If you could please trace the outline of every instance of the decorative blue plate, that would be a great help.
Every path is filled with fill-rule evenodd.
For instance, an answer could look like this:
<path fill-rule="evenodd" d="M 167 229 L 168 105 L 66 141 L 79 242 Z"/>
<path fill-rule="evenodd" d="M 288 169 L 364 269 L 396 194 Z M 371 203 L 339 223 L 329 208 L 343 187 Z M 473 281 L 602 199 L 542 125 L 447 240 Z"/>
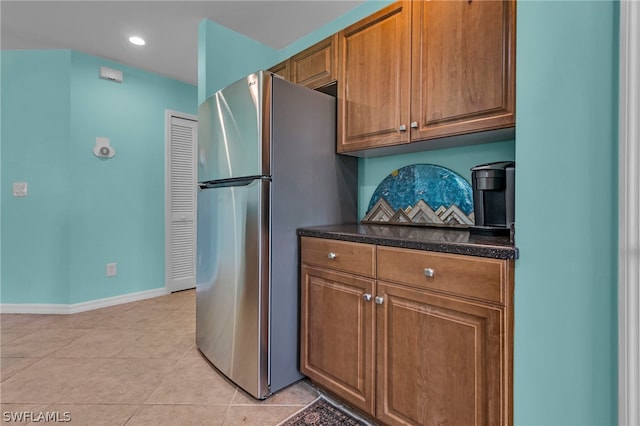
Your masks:
<path fill-rule="evenodd" d="M 462 176 L 447 168 L 430 164 L 416 164 L 407 166 L 394 171 L 381 182 L 374 192 L 369 204 L 367 213 L 362 222 L 367 223 L 374 223 L 386 222 L 396 224 L 414 224 L 433 226 L 443 226 L 466 227 L 474 224 L 473 205 L 473 194 L 471 186 Z"/>

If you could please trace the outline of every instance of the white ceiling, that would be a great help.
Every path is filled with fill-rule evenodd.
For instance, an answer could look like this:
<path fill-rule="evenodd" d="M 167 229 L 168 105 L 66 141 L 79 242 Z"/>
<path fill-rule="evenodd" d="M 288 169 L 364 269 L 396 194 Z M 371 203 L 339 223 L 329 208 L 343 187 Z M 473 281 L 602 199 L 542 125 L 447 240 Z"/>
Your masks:
<path fill-rule="evenodd" d="M 2 49 L 72 49 L 193 84 L 197 83 L 198 24 L 205 18 L 223 25 L 275 49 L 281 49 L 364 2 L 339 0 L 257 1 L 129 1 L 109 0 L 58 1 L 2 0 L 0 4 L 0 45 Z M 128 43 L 128 37 L 135 34 L 146 38 L 147 46 L 137 47 Z"/>

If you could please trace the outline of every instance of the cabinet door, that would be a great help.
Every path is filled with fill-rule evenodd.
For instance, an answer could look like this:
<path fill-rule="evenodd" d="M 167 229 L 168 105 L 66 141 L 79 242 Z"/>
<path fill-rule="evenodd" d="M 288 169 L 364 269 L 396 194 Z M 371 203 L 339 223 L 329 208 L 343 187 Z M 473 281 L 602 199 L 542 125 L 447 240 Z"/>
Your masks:
<path fill-rule="evenodd" d="M 415 2 L 412 17 L 412 72 L 411 139 L 416 140 L 455 135 L 514 126 L 515 82 L 515 1 L 510 0 L 466 1 L 445 1 Z"/>
<path fill-rule="evenodd" d="M 275 65 L 268 70 L 272 72 L 275 74 L 279 75 L 288 81 L 291 81 L 290 68 L 290 60 L 287 60 Z"/>
<path fill-rule="evenodd" d="M 374 384 L 373 301 L 365 299 L 364 295 L 373 295 L 374 280 L 303 265 L 301 272 L 301 349 L 300 371 L 315 382 L 366 413 L 374 415 Z"/>
<path fill-rule="evenodd" d="M 506 423 L 503 417 L 502 400 L 504 389 L 501 348 L 505 345 L 502 324 L 504 312 L 499 308 L 378 281 L 376 294 L 384 299 L 376 311 L 377 325 L 377 386 L 376 417 L 386 424 L 435 425 L 501 425 Z"/>
<path fill-rule="evenodd" d="M 408 122 L 409 112 L 410 56 L 410 12 L 411 2 L 398 2 L 345 29 L 339 33 L 338 123 L 338 153 L 409 142 Z"/>
<path fill-rule="evenodd" d="M 324 86 L 336 80 L 337 76 L 337 33 L 335 35 L 324 40 L 295 55 L 291 59 L 291 73 L 293 82 L 314 89 Z"/>

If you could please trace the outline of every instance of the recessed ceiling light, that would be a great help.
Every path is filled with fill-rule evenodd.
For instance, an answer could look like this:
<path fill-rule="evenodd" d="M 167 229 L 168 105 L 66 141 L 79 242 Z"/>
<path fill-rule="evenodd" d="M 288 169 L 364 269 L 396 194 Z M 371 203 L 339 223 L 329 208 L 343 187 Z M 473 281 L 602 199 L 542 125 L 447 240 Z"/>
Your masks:
<path fill-rule="evenodd" d="M 131 43 L 138 46 L 142 46 L 146 44 L 145 40 L 140 37 L 136 36 L 132 36 L 128 38 L 130 42 Z"/>

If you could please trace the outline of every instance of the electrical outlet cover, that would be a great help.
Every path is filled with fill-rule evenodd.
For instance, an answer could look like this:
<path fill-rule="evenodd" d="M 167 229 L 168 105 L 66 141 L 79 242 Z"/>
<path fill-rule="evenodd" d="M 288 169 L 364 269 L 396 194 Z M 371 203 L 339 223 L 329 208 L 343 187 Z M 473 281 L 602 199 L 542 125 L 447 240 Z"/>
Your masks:
<path fill-rule="evenodd" d="M 111 277 L 116 275 L 117 273 L 117 263 L 108 263 L 106 266 L 106 273 L 107 277 Z"/>

